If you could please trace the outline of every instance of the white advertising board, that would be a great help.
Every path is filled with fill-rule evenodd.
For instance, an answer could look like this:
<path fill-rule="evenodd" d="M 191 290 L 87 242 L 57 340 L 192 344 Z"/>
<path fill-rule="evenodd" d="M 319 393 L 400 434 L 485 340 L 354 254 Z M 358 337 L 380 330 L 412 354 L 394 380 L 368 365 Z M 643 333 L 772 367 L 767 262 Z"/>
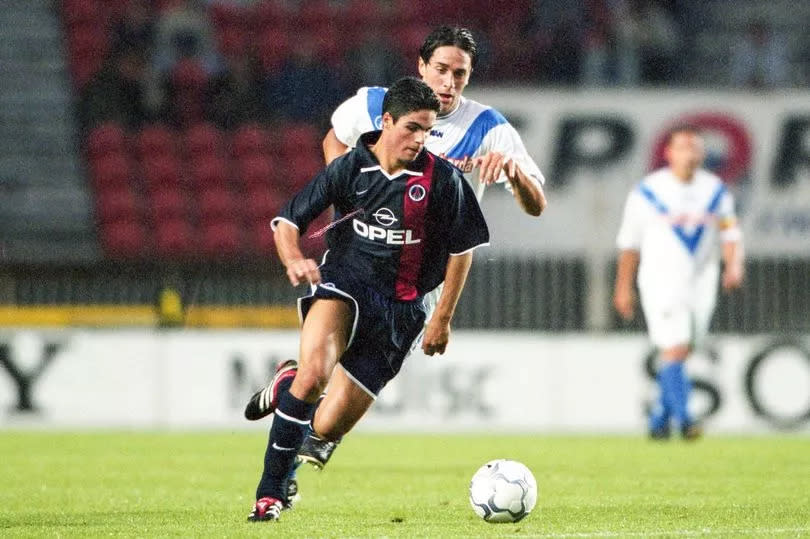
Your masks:
<path fill-rule="evenodd" d="M 298 334 L 294 331 L 157 332 L 145 331 L 20 331 L 0 333 L 0 428 L 38 426 L 48 428 L 267 428 L 267 423 L 249 423 L 241 416 L 247 397 L 269 377 L 277 361 L 296 356 Z M 648 346 L 643 336 L 609 336 L 457 331 L 446 356 L 429 358 L 418 354 L 409 359 L 397 379 L 388 386 L 361 425 L 362 429 L 392 431 L 507 431 L 599 433 L 644 431 L 644 407 L 654 395 Z M 810 432 L 810 338 L 779 342 L 767 336 L 717 337 L 708 353 L 695 356 L 688 365 L 695 378 L 694 413 L 705 417 L 708 429 L 718 432 L 755 433 L 787 431 Z"/>
<path fill-rule="evenodd" d="M 804 92 L 742 93 L 651 90 L 647 91 L 602 90 L 570 92 L 523 89 L 469 89 L 469 96 L 498 109 L 517 126 L 529 151 L 547 178 L 548 209 L 539 221 L 516 212 L 512 198 L 500 189 L 490 189 L 482 204 L 492 231 L 492 250 L 535 253 L 566 252 L 612 253 L 626 194 L 648 171 L 660 164 L 662 136 L 674 125 L 689 122 L 703 129 L 707 142 L 707 167 L 717 171 L 732 188 L 750 253 L 806 255 L 810 239 L 810 94 Z"/>

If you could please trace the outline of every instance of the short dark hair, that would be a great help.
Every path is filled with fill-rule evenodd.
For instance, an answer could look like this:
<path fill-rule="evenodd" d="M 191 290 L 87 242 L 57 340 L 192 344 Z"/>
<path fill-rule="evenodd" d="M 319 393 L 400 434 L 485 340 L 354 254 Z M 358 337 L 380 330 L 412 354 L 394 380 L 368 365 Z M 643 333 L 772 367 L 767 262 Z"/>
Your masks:
<path fill-rule="evenodd" d="M 701 136 L 702 134 L 700 128 L 693 124 L 687 123 L 680 123 L 672 127 L 667 131 L 665 141 L 666 145 L 669 145 L 672 141 L 675 135 L 680 134 L 689 134 Z"/>
<path fill-rule="evenodd" d="M 445 24 L 434 29 L 425 39 L 419 51 L 421 59 L 427 64 L 430 60 L 436 48 L 444 46 L 454 46 L 468 53 L 471 59 L 471 66 L 475 67 L 477 56 L 477 46 L 470 30 L 462 27 L 452 27 Z"/>
<path fill-rule="evenodd" d="M 403 115 L 420 110 L 432 110 L 438 113 L 440 109 L 440 102 L 431 88 L 418 78 L 408 76 L 397 80 L 388 90 L 383 98 L 382 109 L 383 114 L 389 112 L 395 122 Z"/>

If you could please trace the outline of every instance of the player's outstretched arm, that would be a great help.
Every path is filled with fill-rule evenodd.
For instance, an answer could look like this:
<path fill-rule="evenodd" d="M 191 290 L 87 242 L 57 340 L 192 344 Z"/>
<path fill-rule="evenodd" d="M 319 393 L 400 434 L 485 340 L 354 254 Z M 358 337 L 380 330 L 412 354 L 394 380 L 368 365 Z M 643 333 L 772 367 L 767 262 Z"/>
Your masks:
<path fill-rule="evenodd" d="M 613 300 L 615 309 L 624 320 L 631 320 L 634 315 L 636 298 L 634 288 L 634 281 L 640 258 L 639 252 L 631 249 L 625 249 L 620 252 L 617 267 L 614 296 Z"/>
<path fill-rule="evenodd" d="M 471 266 L 473 253 L 469 252 L 450 256 L 445 273 L 444 286 L 435 310 L 425 330 L 422 347 L 425 354 L 431 356 L 435 353 L 443 354 L 449 341 L 450 331 L 450 323 L 454 314 L 458 301 L 466 281 L 469 270 Z"/>
<path fill-rule="evenodd" d="M 525 213 L 535 217 L 540 216 L 547 205 L 546 199 L 541 185 L 528 176 L 513 159 L 509 159 L 502 163 L 501 169 L 496 170 L 493 174 L 493 181 L 495 181 L 502 170 L 506 175 L 507 179 L 512 187 L 512 191 L 518 203 Z"/>
<path fill-rule="evenodd" d="M 313 284 L 320 283 L 321 278 L 317 263 L 313 260 L 305 258 L 299 247 L 299 231 L 295 226 L 285 221 L 279 221 L 275 229 L 274 239 L 281 262 L 285 266 L 288 277 L 293 286 L 298 286 L 303 280 Z"/>
<path fill-rule="evenodd" d="M 334 128 L 330 128 L 323 140 L 322 145 L 325 162 L 328 166 L 333 160 L 342 155 L 350 148 L 338 139 L 335 133 Z"/>

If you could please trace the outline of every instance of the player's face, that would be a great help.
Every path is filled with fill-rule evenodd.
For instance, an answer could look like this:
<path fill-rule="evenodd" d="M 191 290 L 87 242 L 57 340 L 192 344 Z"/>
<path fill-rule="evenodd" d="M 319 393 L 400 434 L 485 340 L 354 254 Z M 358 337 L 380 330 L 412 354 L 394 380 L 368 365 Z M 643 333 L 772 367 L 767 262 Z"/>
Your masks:
<path fill-rule="evenodd" d="M 439 114 L 443 115 L 455 110 L 464 89 L 468 83 L 472 69 L 470 55 L 458 47 L 452 46 L 443 46 L 435 49 L 428 63 L 419 58 L 419 72 L 424 82 L 430 86 L 439 99 L 441 107 Z"/>
<path fill-rule="evenodd" d="M 412 112 L 402 116 L 395 122 L 387 112 L 384 117 L 384 130 L 387 130 L 387 140 L 392 154 L 399 161 L 405 163 L 412 162 L 423 148 L 426 138 L 436 119 L 436 113 L 431 110 L 422 110 Z"/>
<path fill-rule="evenodd" d="M 685 179 L 691 177 L 692 173 L 702 165 L 705 156 L 703 140 L 701 136 L 695 133 L 685 132 L 674 134 L 666 149 L 665 156 L 672 170 L 679 176 Z"/>

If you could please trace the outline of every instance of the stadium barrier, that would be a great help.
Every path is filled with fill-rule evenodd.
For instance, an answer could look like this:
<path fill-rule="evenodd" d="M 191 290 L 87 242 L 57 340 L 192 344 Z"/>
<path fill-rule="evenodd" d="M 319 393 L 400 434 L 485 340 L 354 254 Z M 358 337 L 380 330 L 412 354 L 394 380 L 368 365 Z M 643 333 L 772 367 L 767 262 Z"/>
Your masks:
<path fill-rule="evenodd" d="M 240 416 L 247 397 L 268 379 L 278 362 L 296 355 L 299 340 L 297 331 L 107 330 L 19 330 L 0 331 L 0 427 L 186 429 L 190 428 L 267 429 L 267 423 L 249 423 Z M 590 433 L 595 432 L 642 433 L 645 427 L 645 408 L 655 396 L 652 375 L 653 360 L 646 339 L 639 334 L 613 335 L 544 334 L 524 332 L 456 331 L 446 356 L 429 358 L 418 353 L 408 360 L 399 377 L 387 387 L 362 424 L 362 429 L 389 431 L 493 431 Z M 810 336 L 778 339 L 764 335 L 718 336 L 708 350 L 688 362 L 695 381 L 694 413 L 705 419 L 709 431 L 729 433 L 763 433 L 786 431 L 810 434 Z"/>

